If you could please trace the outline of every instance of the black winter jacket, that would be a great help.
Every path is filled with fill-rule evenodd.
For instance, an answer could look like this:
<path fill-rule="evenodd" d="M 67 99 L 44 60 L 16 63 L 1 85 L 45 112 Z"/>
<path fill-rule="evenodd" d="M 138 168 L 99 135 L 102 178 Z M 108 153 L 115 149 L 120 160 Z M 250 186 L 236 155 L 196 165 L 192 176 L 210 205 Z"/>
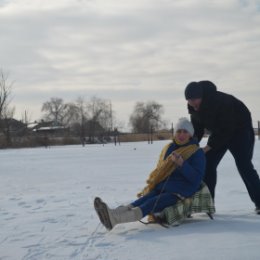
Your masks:
<path fill-rule="evenodd" d="M 194 134 L 198 139 L 199 142 L 202 138 L 204 133 L 204 129 L 207 129 L 210 133 L 209 139 L 207 144 L 213 149 L 218 149 L 227 144 L 232 137 L 234 133 L 246 127 L 249 127 L 253 129 L 252 125 L 252 121 L 250 112 L 246 106 L 239 100 L 233 96 L 216 90 L 218 89 L 214 86 L 202 86 L 203 90 L 203 94 L 201 106 L 199 111 L 195 111 L 189 104 L 188 109 L 191 116 L 191 121 L 194 127 L 195 132 Z"/>

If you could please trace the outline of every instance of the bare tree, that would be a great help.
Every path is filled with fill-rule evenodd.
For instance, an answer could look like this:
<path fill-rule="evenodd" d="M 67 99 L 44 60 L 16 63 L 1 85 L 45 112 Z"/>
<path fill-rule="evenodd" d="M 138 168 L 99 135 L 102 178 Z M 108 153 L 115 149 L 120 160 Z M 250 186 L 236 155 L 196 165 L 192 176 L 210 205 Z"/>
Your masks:
<path fill-rule="evenodd" d="M 8 76 L 4 74 L 3 70 L 0 70 L 0 118 L 3 119 L 8 112 L 8 108 L 11 100 L 10 95 L 11 97 L 11 93 L 12 83 L 9 83 L 8 80 Z"/>
<path fill-rule="evenodd" d="M 162 120 L 163 108 L 163 106 L 154 101 L 150 101 L 146 103 L 142 102 L 137 102 L 134 108 L 134 110 L 130 117 L 130 126 L 132 127 L 132 131 L 134 132 L 141 133 L 148 133 L 152 130 L 157 130 L 164 124 Z"/>
<path fill-rule="evenodd" d="M 48 121 L 54 121 L 54 122 L 56 125 L 63 124 L 65 119 L 67 115 L 67 111 L 68 105 L 64 103 L 63 99 L 55 97 L 54 97 L 49 101 L 45 102 L 42 107 L 42 111 L 45 112 L 44 119 Z"/>
<path fill-rule="evenodd" d="M 76 123 L 80 120 L 79 111 L 78 105 L 72 102 L 71 103 L 67 103 L 65 107 L 64 106 L 64 110 L 63 125 L 68 127 Z"/>
<path fill-rule="evenodd" d="M 89 136 L 90 141 L 93 141 L 94 136 L 98 136 L 102 135 L 106 132 L 112 131 L 113 123 L 113 119 L 112 106 L 111 102 L 106 100 L 95 97 L 92 97 L 90 101 L 87 106 L 88 113 L 89 117 L 88 120 L 87 129 Z"/>
<path fill-rule="evenodd" d="M 8 82 L 8 75 L 3 72 L 3 70 L 0 70 L 0 129 L 6 138 L 7 145 L 11 145 L 12 139 L 11 141 L 10 128 L 10 123 L 15 111 L 15 107 L 10 107 L 11 97 L 12 82 Z"/>
<path fill-rule="evenodd" d="M 74 130 L 80 138 L 83 145 L 85 144 L 85 140 L 86 132 L 88 117 L 87 105 L 85 101 L 82 97 L 79 97 L 73 105 L 74 106 L 73 115 L 73 123 L 72 123 Z"/>

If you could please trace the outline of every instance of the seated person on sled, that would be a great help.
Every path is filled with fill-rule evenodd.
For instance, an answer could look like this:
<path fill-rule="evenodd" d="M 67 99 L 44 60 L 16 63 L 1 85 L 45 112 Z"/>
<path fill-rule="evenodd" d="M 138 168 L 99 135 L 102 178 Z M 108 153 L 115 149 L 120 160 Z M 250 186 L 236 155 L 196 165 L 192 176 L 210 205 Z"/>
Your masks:
<path fill-rule="evenodd" d="M 193 138 L 194 130 L 192 124 L 185 118 L 180 118 L 175 127 L 175 131 L 174 140 L 162 150 L 158 164 L 155 170 L 152 171 L 147 181 L 147 186 L 138 195 L 139 198 L 128 205 L 118 207 L 114 209 L 110 209 L 100 198 L 95 198 L 94 202 L 94 206 L 102 224 L 110 231 L 116 224 L 138 221 L 148 215 L 161 212 L 166 208 L 175 204 L 181 199 L 191 197 L 199 188 L 203 178 L 205 169 L 205 156 L 203 150 L 199 148 L 198 144 Z"/>

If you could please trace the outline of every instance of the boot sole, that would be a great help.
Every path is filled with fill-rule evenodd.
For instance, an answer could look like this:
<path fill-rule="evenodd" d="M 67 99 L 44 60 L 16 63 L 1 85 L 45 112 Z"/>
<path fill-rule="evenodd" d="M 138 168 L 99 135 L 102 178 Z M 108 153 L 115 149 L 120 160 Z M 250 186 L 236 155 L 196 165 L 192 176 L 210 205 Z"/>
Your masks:
<path fill-rule="evenodd" d="M 96 197 L 94 200 L 94 207 L 97 214 L 102 224 L 104 225 L 104 221 L 103 216 L 100 212 L 100 206 L 99 206 L 102 201 L 99 197 Z"/>
<path fill-rule="evenodd" d="M 107 230 L 111 230 L 113 228 L 111 223 L 108 211 L 107 206 L 101 199 L 97 197 L 94 201 L 94 206 L 97 213 L 101 222 L 106 228 Z"/>

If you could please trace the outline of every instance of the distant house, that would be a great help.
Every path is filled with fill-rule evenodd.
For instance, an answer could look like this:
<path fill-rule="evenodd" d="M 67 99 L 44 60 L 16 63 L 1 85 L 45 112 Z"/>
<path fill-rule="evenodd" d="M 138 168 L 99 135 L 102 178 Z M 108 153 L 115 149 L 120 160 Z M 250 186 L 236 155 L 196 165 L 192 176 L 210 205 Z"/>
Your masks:
<path fill-rule="evenodd" d="M 26 124 L 13 118 L 7 118 L 5 119 L 1 119 L 0 122 L 0 126 L 1 132 L 6 133 L 8 132 L 9 134 L 14 135 L 23 135 L 26 130 Z"/>
<path fill-rule="evenodd" d="M 28 124 L 28 129 L 29 129 L 34 132 L 43 135 L 63 135 L 68 129 L 65 127 L 61 125 L 54 122 L 55 121 L 51 121 L 45 122 L 47 121 L 42 121 L 38 123 L 37 122 Z"/>

